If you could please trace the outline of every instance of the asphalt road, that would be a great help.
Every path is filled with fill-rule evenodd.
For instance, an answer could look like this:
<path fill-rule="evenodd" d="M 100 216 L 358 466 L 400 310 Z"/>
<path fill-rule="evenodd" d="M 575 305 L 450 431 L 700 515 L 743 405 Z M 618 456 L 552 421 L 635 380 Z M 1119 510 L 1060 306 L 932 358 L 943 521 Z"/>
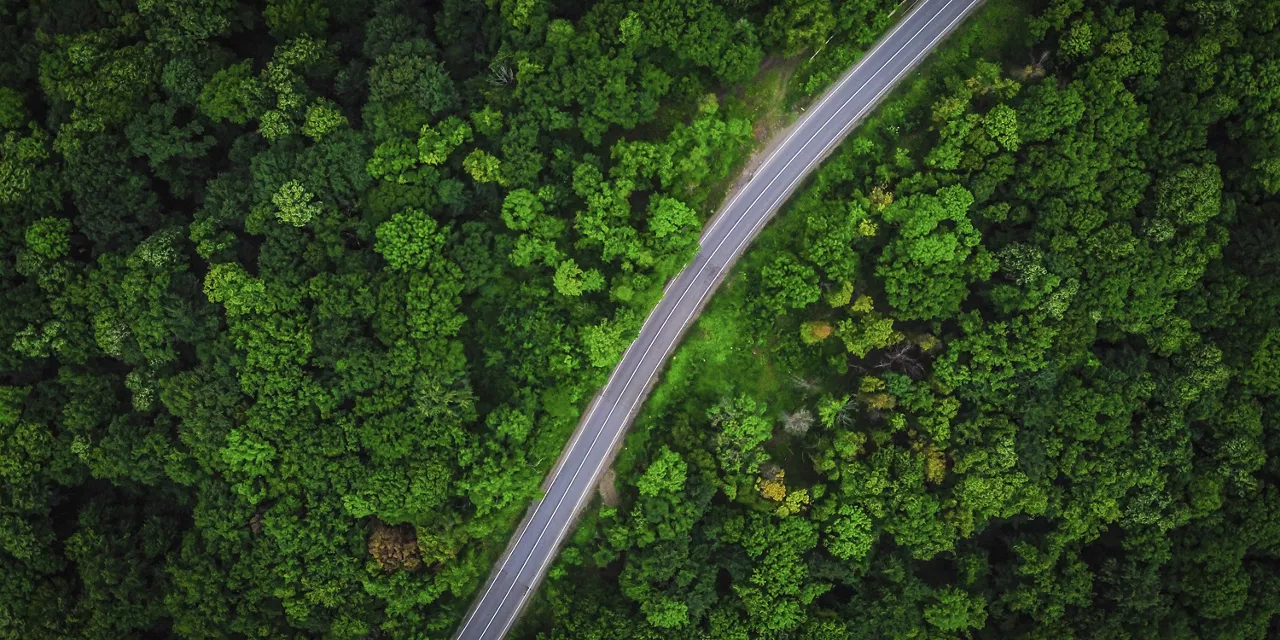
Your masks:
<path fill-rule="evenodd" d="M 670 284 L 586 414 L 544 485 L 545 497 L 534 503 L 458 632 L 457 640 L 504 638 L 533 592 L 610 460 L 619 441 L 668 358 L 709 297 L 756 234 L 805 177 L 865 114 L 982 0 L 921 0 L 835 85 L 791 127 L 788 134 L 704 230 L 696 257 Z"/>

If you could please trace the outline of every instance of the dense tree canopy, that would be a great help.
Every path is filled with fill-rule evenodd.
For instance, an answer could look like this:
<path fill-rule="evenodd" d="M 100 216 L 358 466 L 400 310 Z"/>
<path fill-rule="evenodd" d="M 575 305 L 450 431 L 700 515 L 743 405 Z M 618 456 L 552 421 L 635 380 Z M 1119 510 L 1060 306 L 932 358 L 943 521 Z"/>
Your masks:
<path fill-rule="evenodd" d="M 592 394 L 672 275 L 686 262 L 727 178 L 757 143 L 743 89 L 769 55 L 820 86 L 838 60 L 809 57 L 818 37 L 841 36 L 831 49 L 849 57 L 885 26 L 895 1 L 863 2 L 855 18 L 835 24 L 838 2 L 602 2 L 329 0 L 88 2 L 60 1 L 0 5 L 0 414 L 0 638 L 438 637 L 456 624 Z M 651 483 L 655 501 L 679 493 L 687 467 L 675 452 Z M 1170 207 L 1204 195 L 1171 184 Z M 678 618 L 673 600 L 655 608 L 655 617 Z"/>
<path fill-rule="evenodd" d="M 669 279 L 692 256 L 702 224 L 763 132 L 758 69 L 789 79 L 793 98 L 820 91 L 896 18 L 897 0 L 463 1 L 330 0 L 89 2 L 66 1 L 0 5 L 0 454 L 0 638 L 446 637 L 457 623 L 580 415 Z M 990 0 L 977 18 L 825 164 L 748 256 L 673 362 L 618 464 L 617 495 L 589 510 L 518 635 L 548 638 L 1265 638 L 1280 635 L 1280 283 L 1280 118 L 1280 11 L 1274 1 Z"/>
<path fill-rule="evenodd" d="M 929 68 L 829 160 L 751 252 L 680 351 L 620 460 L 617 504 L 596 511 L 561 560 L 527 632 L 542 638 L 1272 638 L 1280 634 L 1280 376 L 1277 203 L 1280 123 L 1274 116 L 1280 24 L 1277 2 L 1136 2 L 1103 0 L 992 1 Z M 763 34 L 783 47 L 818 40 L 834 19 L 824 6 L 784 1 L 769 11 Z M 769 34 L 779 24 L 795 28 L 785 39 Z"/>

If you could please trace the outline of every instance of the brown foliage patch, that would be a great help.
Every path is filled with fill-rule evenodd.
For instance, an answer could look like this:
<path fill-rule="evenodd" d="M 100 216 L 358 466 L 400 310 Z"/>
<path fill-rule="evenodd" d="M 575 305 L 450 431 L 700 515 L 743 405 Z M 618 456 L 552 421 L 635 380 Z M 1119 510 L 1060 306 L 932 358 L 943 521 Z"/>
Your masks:
<path fill-rule="evenodd" d="M 807 344 L 815 344 L 824 340 L 832 334 L 833 328 L 830 323 L 820 320 L 804 322 L 801 328 L 801 340 Z"/>
<path fill-rule="evenodd" d="M 382 569 L 389 572 L 403 569 L 412 571 L 420 567 L 422 562 L 415 531 L 411 525 L 406 524 L 390 526 L 376 519 L 368 541 L 368 551 Z"/>
<path fill-rule="evenodd" d="M 616 472 L 613 468 L 609 468 L 602 476 L 598 486 L 598 490 L 601 497 L 601 501 L 604 506 L 613 507 L 617 507 L 620 503 L 620 498 L 616 486 Z"/>

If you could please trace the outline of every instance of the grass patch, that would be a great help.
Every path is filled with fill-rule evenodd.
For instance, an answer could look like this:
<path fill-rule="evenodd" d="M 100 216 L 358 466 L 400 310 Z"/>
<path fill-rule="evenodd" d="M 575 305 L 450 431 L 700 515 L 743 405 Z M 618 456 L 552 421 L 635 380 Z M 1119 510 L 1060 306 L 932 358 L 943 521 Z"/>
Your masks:
<path fill-rule="evenodd" d="M 655 429 L 664 429 L 670 421 L 687 415 L 695 419 L 716 400 L 744 392 L 772 408 L 798 406 L 816 392 L 806 392 L 789 383 L 791 377 L 770 359 L 769 336 L 753 335 L 745 278 L 775 254 L 777 249 L 794 243 L 799 235 L 798 220 L 788 217 L 786 205 L 774 221 L 764 229 L 738 263 L 675 352 L 625 442 L 614 465 L 621 487 L 647 456 L 647 444 Z M 843 145 L 858 137 L 887 138 L 896 146 L 922 146 L 926 141 L 923 122 L 904 135 L 901 124 L 909 122 L 908 115 L 921 113 L 944 89 L 940 79 L 962 73 L 978 59 L 1000 59 L 1010 64 L 1024 56 L 1025 20 L 1030 9 L 1023 0 L 988 0 L 947 38 L 929 58 L 896 88 Z M 788 102 L 792 83 L 803 57 L 769 63 L 740 93 L 725 97 L 725 107 L 735 115 L 750 118 L 775 135 L 795 118 Z M 790 474 L 799 472 L 793 459 L 799 457 L 788 437 L 780 436 L 774 440 L 774 456 Z M 735 175 L 721 182 L 716 203 L 739 176 Z M 776 331 L 798 330 L 798 327 L 775 327 Z"/>
<path fill-rule="evenodd" d="M 796 110 L 788 105 L 788 89 L 797 69 L 801 62 L 800 58 L 770 58 L 763 62 L 759 74 L 745 87 L 741 97 L 741 114 L 733 113 L 751 120 L 757 144 L 766 144 L 776 134 L 787 127 L 796 118 Z"/>
<path fill-rule="evenodd" d="M 710 219 L 763 147 L 796 118 L 797 111 L 788 107 L 787 95 L 790 83 L 800 62 L 797 58 L 770 58 L 763 62 L 760 70 L 752 80 L 732 91 L 719 94 L 722 110 L 726 118 L 744 118 L 752 123 L 754 142 L 752 146 L 735 165 L 726 177 L 704 187 L 707 194 L 701 213 L 704 223 Z"/>

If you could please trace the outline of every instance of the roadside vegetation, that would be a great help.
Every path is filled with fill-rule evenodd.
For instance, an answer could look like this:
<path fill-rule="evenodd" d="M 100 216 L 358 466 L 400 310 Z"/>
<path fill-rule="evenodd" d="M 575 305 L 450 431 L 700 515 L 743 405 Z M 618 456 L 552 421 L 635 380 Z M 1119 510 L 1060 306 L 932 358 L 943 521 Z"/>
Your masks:
<path fill-rule="evenodd" d="M 1280 635 L 1280 286 L 1275 266 L 1280 259 L 1280 122 L 1274 115 L 1280 95 L 1280 10 L 1275 2 L 1056 0 L 1038 3 L 992 0 L 819 169 L 748 253 L 679 349 L 616 463 L 617 505 L 596 508 L 553 569 L 522 636 L 545 638 L 1209 638 L 1262 640 Z"/>

